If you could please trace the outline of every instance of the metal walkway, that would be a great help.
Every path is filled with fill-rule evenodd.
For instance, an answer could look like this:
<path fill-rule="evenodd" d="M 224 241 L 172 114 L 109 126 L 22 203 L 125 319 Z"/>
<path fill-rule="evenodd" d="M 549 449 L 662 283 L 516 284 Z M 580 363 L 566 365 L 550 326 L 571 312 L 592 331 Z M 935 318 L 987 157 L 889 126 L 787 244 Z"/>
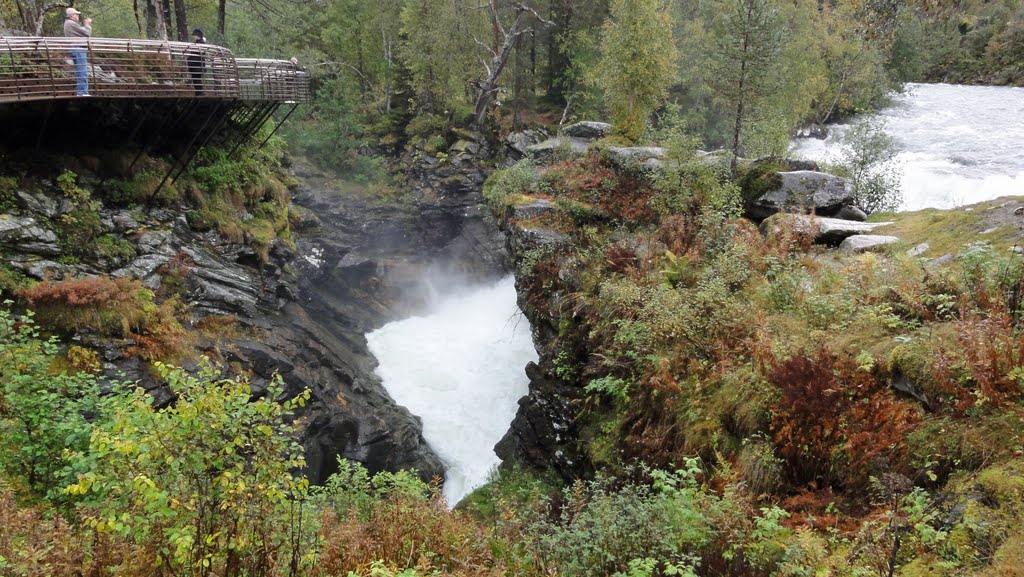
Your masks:
<path fill-rule="evenodd" d="M 309 74 L 286 60 L 238 59 L 226 48 L 210 45 L 168 41 L 103 38 L 85 38 L 0 36 L 0 104 L 44 100 L 88 98 L 208 100 L 274 104 L 296 104 L 312 100 Z M 75 51 L 86 53 L 90 97 L 76 96 L 75 68 L 72 55 Z"/>

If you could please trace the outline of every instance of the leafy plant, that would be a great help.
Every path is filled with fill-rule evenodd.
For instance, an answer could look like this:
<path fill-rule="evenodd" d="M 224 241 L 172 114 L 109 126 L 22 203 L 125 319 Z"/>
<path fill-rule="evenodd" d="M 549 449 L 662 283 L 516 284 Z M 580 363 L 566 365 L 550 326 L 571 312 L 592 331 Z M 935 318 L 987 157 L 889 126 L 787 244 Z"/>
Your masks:
<path fill-rule="evenodd" d="M 55 338 L 43 339 L 31 315 L 20 317 L 13 316 L 8 308 L 13 303 L 6 301 L 0 312 L 0 434 L 5 440 L 0 456 L 0 470 L 20 480 L 39 496 L 48 496 L 57 501 L 61 500 L 60 490 L 68 479 L 66 450 L 79 450 L 87 446 L 92 428 L 88 420 L 97 418 L 101 411 L 97 379 L 89 372 L 58 370 L 59 344 Z"/>
<path fill-rule="evenodd" d="M 113 533 L 140 547 L 148 562 L 176 574 L 268 575 L 277 562 L 297 558 L 296 507 L 306 498 L 307 481 L 292 474 L 305 463 L 289 416 L 309 398 L 309 391 L 279 403 L 284 384 L 276 377 L 265 396 L 254 401 L 246 379 L 227 379 L 206 363 L 197 376 L 157 363 L 157 371 L 177 398 L 167 409 L 156 409 L 151 395 L 140 389 L 114 400 L 110 420 L 97 427 L 87 449 L 76 452 L 73 458 L 78 480 L 66 488 L 66 493 L 82 499 L 81 514 L 86 524 L 100 533 Z"/>

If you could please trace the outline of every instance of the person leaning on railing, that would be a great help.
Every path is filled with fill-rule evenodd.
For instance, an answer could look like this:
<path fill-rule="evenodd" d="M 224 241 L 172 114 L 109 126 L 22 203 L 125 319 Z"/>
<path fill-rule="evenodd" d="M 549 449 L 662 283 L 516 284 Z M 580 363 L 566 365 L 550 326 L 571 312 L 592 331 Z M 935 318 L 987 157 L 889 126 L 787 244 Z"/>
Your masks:
<path fill-rule="evenodd" d="M 85 49 L 76 48 L 68 51 L 74 63 L 76 84 L 76 96 L 89 96 L 88 87 L 87 54 Z M 64 23 L 64 37 L 90 37 L 92 32 L 91 24 L 93 19 L 87 17 L 84 21 L 84 25 L 79 23 L 81 12 L 69 6 L 66 11 L 66 19 Z"/>

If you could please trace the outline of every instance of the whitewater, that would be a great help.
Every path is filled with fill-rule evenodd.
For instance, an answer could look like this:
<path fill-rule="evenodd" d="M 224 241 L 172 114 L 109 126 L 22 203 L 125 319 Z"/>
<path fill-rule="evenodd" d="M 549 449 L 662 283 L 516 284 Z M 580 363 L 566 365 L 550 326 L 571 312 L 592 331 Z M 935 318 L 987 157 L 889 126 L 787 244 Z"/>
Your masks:
<path fill-rule="evenodd" d="M 894 138 L 899 149 L 897 160 L 904 172 L 902 181 L 903 203 L 901 210 L 912 211 L 927 208 L 952 208 L 1010 195 L 1024 195 L 1024 88 L 930 84 L 909 84 L 903 93 L 894 94 L 891 105 L 874 115 L 885 122 L 885 131 Z M 827 140 L 800 139 L 795 142 L 793 156 L 830 163 L 840 159 L 839 142 L 847 126 L 831 126 Z"/>
<path fill-rule="evenodd" d="M 379 362 L 377 371 L 390 395 L 422 420 L 424 438 L 446 465 L 444 495 L 452 507 L 473 489 L 485 483 L 490 472 L 500 461 L 492 449 L 508 429 L 517 409 L 519 399 L 527 393 L 528 381 L 524 369 L 529 362 L 537 360 L 529 324 L 518 308 L 513 276 L 496 283 L 451 293 L 425 314 L 391 323 L 367 335 L 368 346 Z"/>

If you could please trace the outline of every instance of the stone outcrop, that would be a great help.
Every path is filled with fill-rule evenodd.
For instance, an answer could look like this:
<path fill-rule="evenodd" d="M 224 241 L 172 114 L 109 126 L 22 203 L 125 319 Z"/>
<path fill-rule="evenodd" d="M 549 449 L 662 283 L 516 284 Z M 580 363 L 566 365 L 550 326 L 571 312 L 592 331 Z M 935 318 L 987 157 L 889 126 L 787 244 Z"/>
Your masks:
<path fill-rule="evenodd" d="M 899 238 L 894 236 L 876 235 L 855 235 L 847 238 L 839 245 L 839 250 L 845 252 L 860 253 L 873 251 L 890 244 L 898 242 Z"/>
<path fill-rule="evenodd" d="M 437 272 L 436 278 L 497 278 L 509 269 L 503 236 L 479 193 L 486 175 L 471 161 L 481 145 L 469 140 L 443 162 L 410 159 L 409 204 L 403 206 L 369 197 L 340 197 L 325 175 L 302 165 L 294 168 L 302 184 L 294 191 L 296 247 L 276 240 L 263 257 L 244 244 L 230 242 L 214 232 L 200 232 L 176 209 L 128 210 L 120 208 L 99 209 L 100 233 L 131 246 L 131 257 L 67 259 L 57 231 L 59 220 L 73 208 L 60 192 L 43 188 L 13 191 L 14 209 L 0 212 L 0 263 L 37 279 L 59 279 L 101 274 L 140 279 L 146 287 L 159 291 L 169 262 L 186 263 L 182 300 L 190 306 L 185 328 L 213 317 L 236 318 L 242 336 L 195 337 L 197 351 L 210 353 L 250 376 L 254 394 L 262 395 L 276 372 L 284 379 L 287 395 L 310 389 L 311 398 L 299 418 L 310 480 L 320 482 L 335 470 L 338 456 L 363 462 L 371 471 L 416 468 L 425 479 L 443 475 L 443 465 L 422 438 L 420 421 L 390 398 L 374 371 L 376 362 L 367 349 L 364 333 L 417 310 L 425 298 L 424 279 Z M 149 391 L 159 406 L 171 403 L 174 396 L 153 377 L 145 362 L 124 354 L 131 342 L 80 333 L 78 342 L 96 349 L 104 363 L 108 387 L 128 379 Z M 79 180 L 88 189 L 99 182 L 86 173 Z M 189 371 L 197 366 L 187 359 L 182 363 Z"/>
<path fill-rule="evenodd" d="M 794 211 L 813 213 L 823 216 L 835 216 L 844 206 L 853 206 L 855 202 L 854 193 L 844 178 L 820 172 L 802 170 L 777 173 L 777 186 L 754 199 L 749 200 L 745 207 L 745 215 L 749 218 L 759 221 L 781 212 Z"/>
<path fill-rule="evenodd" d="M 561 151 L 574 155 L 581 155 L 585 153 L 592 141 L 591 139 L 566 136 L 558 136 L 527 147 L 526 151 L 539 161 L 547 161 L 554 157 Z"/>
<path fill-rule="evenodd" d="M 892 223 L 888 222 L 870 223 L 796 214 L 777 214 L 761 222 L 760 229 L 763 235 L 775 235 L 787 230 L 799 234 L 812 235 L 816 243 L 820 244 L 837 245 L 849 237 L 870 232 L 875 229 Z"/>
<path fill-rule="evenodd" d="M 562 128 L 560 132 L 566 136 L 587 139 L 598 139 L 610 135 L 613 128 L 611 124 L 593 121 L 580 121 Z"/>

